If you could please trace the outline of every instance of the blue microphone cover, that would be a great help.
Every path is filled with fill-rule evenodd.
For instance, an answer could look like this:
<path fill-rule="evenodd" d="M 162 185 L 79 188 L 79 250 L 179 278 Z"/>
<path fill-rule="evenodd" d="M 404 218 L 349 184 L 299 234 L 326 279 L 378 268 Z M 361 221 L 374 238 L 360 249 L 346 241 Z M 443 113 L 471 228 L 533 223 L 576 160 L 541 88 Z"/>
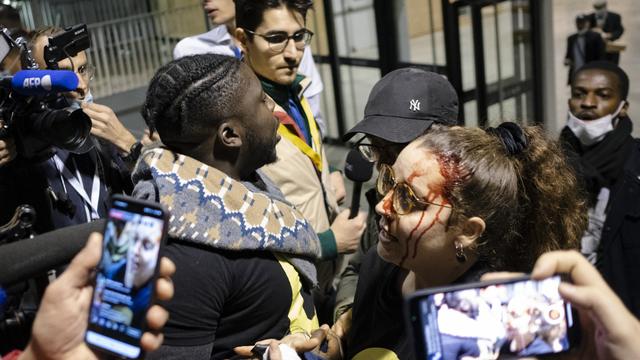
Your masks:
<path fill-rule="evenodd" d="M 78 77 L 73 71 L 67 70 L 21 70 L 14 75 L 11 81 L 11 88 L 18 93 L 27 96 L 39 96 L 46 95 L 50 93 L 75 91 L 78 87 Z"/>

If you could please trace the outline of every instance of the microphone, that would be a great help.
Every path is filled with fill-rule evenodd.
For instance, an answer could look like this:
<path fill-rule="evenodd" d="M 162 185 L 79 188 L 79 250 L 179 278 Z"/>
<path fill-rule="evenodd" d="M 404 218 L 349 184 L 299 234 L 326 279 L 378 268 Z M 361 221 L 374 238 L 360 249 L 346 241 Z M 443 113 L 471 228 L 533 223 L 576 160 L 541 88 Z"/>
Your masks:
<path fill-rule="evenodd" d="M 29 279 L 61 265 L 69 263 L 74 256 L 81 250 L 92 232 L 102 232 L 106 221 L 105 219 L 63 228 L 42 234 L 29 239 L 25 239 L 0 246 L 0 285 L 5 288 L 9 285 Z"/>
<path fill-rule="evenodd" d="M 347 155 L 344 173 L 348 179 L 354 182 L 354 186 L 351 203 L 349 219 L 355 218 L 359 210 L 359 206 L 362 187 L 362 183 L 370 180 L 372 176 L 374 163 L 366 160 L 357 148 L 353 148 Z"/>
<path fill-rule="evenodd" d="M 43 96 L 51 93 L 75 91 L 78 87 L 78 77 L 73 71 L 67 70 L 22 70 L 11 76 L 0 79 L 2 83 L 5 87 L 9 87 L 14 91 L 22 95 L 29 96 Z"/>

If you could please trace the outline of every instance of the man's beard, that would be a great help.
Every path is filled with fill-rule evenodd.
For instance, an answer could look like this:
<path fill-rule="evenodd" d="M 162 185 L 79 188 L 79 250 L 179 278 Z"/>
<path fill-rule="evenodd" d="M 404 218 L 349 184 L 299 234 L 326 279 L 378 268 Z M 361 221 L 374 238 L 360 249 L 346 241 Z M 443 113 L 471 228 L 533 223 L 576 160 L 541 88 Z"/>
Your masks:
<path fill-rule="evenodd" d="M 247 131 L 247 153 L 251 158 L 251 163 L 254 164 L 256 169 L 269 164 L 273 163 L 277 161 L 277 155 L 275 146 L 276 144 L 276 138 L 275 134 L 271 141 L 261 141 L 259 136 L 258 136 L 252 131 Z"/>

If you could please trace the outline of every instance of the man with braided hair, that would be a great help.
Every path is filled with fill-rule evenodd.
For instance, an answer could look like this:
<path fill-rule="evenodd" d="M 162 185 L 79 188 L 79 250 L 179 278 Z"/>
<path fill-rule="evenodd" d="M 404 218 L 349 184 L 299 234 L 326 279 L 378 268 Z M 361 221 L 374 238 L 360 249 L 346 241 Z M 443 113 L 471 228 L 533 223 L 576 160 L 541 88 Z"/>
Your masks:
<path fill-rule="evenodd" d="M 319 326 L 309 290 L 317 283 L 313 260 L 320 252 L 319 240 L 307 220 L 285 201 L 278 189 L 257 169 L 275 160 L 278 121 L 273 116 L 273 103 L 264 93 L 257 78 L 249 68 L 234 58 L 221 55 L 207 54 L 181 58 L 161 67 L 151 81 L 142 113 L 149 128 L 161 136 L 164 146 L 145 150 L 134 171 L 134 196 L 160 202 L 170 211 L 169 238 L 164 254 L 176 263 L 177 271 L 174 281 L 177 295 L 166 305 L 172 316 L 166 326 L 164 345 L 150 358 L 169 359 L 218 359 L 234 356 L 233 348 L 267 338 L 296 338 L 306 340 L 306 334 Z"/>

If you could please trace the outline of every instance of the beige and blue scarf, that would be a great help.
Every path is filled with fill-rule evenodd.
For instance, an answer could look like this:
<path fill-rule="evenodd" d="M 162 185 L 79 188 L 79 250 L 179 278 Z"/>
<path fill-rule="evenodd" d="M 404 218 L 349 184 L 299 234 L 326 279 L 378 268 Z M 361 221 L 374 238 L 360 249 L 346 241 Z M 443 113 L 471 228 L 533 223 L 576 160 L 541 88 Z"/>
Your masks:
<path fill-rule="evenodd" d="M 132 175 L 135 185 L 134 196 L 160 202 L 171 213 L 168 231 L 170 238 L 196 243 L 218 249 L 239 251 L 246 250 L 262 250 L 284 255 L 307 281 L 316 285 L 316 272 L 313 260 L 319 256 L 320 244 L 314 229 L 301 213 L 288 204 L 278 189 L 259 171 L 256 175 L 257 183 L 262 184 L 262 189 L 253 183 L 236 181 L 219 170 L 184 155 L 178 154 L 164 148 L 155 148 L 147 151 L 141 156 Z"/>

